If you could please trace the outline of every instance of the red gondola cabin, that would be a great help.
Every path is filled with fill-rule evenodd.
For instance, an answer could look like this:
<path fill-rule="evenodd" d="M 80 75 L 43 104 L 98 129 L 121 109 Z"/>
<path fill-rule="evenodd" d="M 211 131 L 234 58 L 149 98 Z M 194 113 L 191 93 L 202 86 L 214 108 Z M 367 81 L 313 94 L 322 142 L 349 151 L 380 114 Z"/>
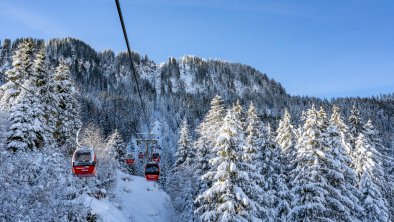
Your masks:
<path fill-rule="evenodd" d="M 130 165 L 134 164 L 135 160 L 134 155 L 133 153 L 129 153 L 128 155 L 127 153 L 126 160 L 126 164 Z"/>
<path fill-rule="evenodd" d="M 152 156 L 152 161 L 159 163 L 160 161 L 160 154 L 158 153 L 153 153 Z"/>
<path fill-rule="evenodd" d="M 158 181 L 160 172 L 160 169 L 158 163 L 154 162 L 150 162 L 146 164 L 145 169 L 145 176 L 147 181 Z"/>
<path fill-rule="evenodd" d="M 96 176 L 96 165 L 97 161 L 95 153 L 93 149 L 83 148 L 76 150 L 73 155 L 72 162 L 72 171 L 76 176 L 83 177 L 87 177 Z"/>
<path fill-rule="evenodd" d="M 138 157 L 139 159 L 143 159 L 144 158 L 144 154 L 141 150 L 141 152 L 139 152 Z"/>

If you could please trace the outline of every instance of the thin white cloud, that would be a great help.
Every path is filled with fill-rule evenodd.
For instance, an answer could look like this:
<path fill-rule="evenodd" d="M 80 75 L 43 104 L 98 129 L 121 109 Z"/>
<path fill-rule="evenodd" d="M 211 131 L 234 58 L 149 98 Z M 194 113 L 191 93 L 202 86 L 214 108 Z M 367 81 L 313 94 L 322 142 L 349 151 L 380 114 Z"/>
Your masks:
<path fill-rule="evenodd" d="M 61 37 L 67 35 L 67 31 L 63 29 L 58 25 L 51 19 L 35 12 L 22 7 L 10 4 L 10 2 L 0 1 L 0 9 L 1 7 L 0 14 L 6 19 L 12 19 L 31 29 L 38 31 L 45 35 L 53 37 Z"/>

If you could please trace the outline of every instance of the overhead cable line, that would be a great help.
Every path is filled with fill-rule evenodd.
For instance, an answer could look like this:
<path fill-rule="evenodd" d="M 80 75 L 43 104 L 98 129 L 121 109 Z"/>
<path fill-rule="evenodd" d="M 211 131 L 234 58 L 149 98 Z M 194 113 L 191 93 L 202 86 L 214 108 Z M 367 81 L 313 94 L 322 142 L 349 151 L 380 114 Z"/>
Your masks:
<path fill-rule="evenodd" d="M 21 84 L 16 82 L 16 81 L 11 80 L 11 79 L 4 74 L 0 72 L 0 75 L 4 77 L 7 81 L 11 81 L 12 82 L 16 85 L 20 87 L 20 88 L 24 90 L 28 93 L 29 93 L 33 96 L 41 100 L 43 98 L 39 96 L 34 92 L 29 89 L 28 89 Z M 57 108 L 59 107 L 54 106 L 51 108 L 55 108 L 58 113 L 61 111 Z"/>
<path fill-rule="evenodd" d="M 151 133 L 149 122 L 147 116 L 146 109 L 143 101 L 142 98 L 140 90 L 137 76 L 137 72 L 134 65 L 131 53 L 131 51 L 125 26 L 121 10 L 121 6 L 120 5 L 119 0 L 115 0 L 119 17 L 121 24 L 125 41 L 126 43 L 127 48 L 129 57 L 130 68 L 134 77 L 134 81 L 135 80 L 139 98 L 140 100 L 142 110 L 146 125 L 147 125 L 149 135 L 150 137 Z"/>

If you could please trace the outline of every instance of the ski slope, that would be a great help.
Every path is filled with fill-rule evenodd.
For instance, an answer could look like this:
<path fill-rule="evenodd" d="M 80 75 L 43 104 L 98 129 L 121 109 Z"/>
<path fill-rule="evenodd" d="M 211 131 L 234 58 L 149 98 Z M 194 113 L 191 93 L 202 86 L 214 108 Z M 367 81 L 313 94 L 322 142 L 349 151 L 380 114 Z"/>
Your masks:
<path fill-rule="evenodd" d="M 98 221 L 109 222 L 131 222 L 129 221 L 138 222 L 166 222 L 172 221 L 173 211 L 170 202 L 170 197 L 156 185 L 151 182 L 147 182 L 143 177 L 132 176 L 124 173 L 118 170 L 116 173 L 117 177 L 117 182 L 113 192 L 115 196 L 114 200 L 111 201 L 107 199 L 98 200 L 90 197 L 85 197 L 84 204 L 92 209 L 92 212 L 98 216 Z"/>

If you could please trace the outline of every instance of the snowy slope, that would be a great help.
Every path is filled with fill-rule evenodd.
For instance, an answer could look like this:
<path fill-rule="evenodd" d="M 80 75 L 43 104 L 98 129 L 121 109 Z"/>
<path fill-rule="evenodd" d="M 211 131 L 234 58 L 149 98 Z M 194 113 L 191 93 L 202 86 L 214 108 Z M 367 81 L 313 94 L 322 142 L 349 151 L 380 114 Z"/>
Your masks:
<path fill-rule="evenodd" d="M 106 199 L 99 200 L 86 196 L 84 203 L 86 206 L 90 206 L 94 214 L 98 215 L 99 221 L 108 222 L 128 222 L 132 221 L 137 222 L 163 222 L 170 221 L 173 214 L 173 211 L 170 203 L 170 199 L 168 195 L 151 182 L 147 182 L 144 178 L 126 174 L 118 170 L 116 173 L 117 177 L 117 182 L 113 192 L 115 196 L 113 201 Z"/>

